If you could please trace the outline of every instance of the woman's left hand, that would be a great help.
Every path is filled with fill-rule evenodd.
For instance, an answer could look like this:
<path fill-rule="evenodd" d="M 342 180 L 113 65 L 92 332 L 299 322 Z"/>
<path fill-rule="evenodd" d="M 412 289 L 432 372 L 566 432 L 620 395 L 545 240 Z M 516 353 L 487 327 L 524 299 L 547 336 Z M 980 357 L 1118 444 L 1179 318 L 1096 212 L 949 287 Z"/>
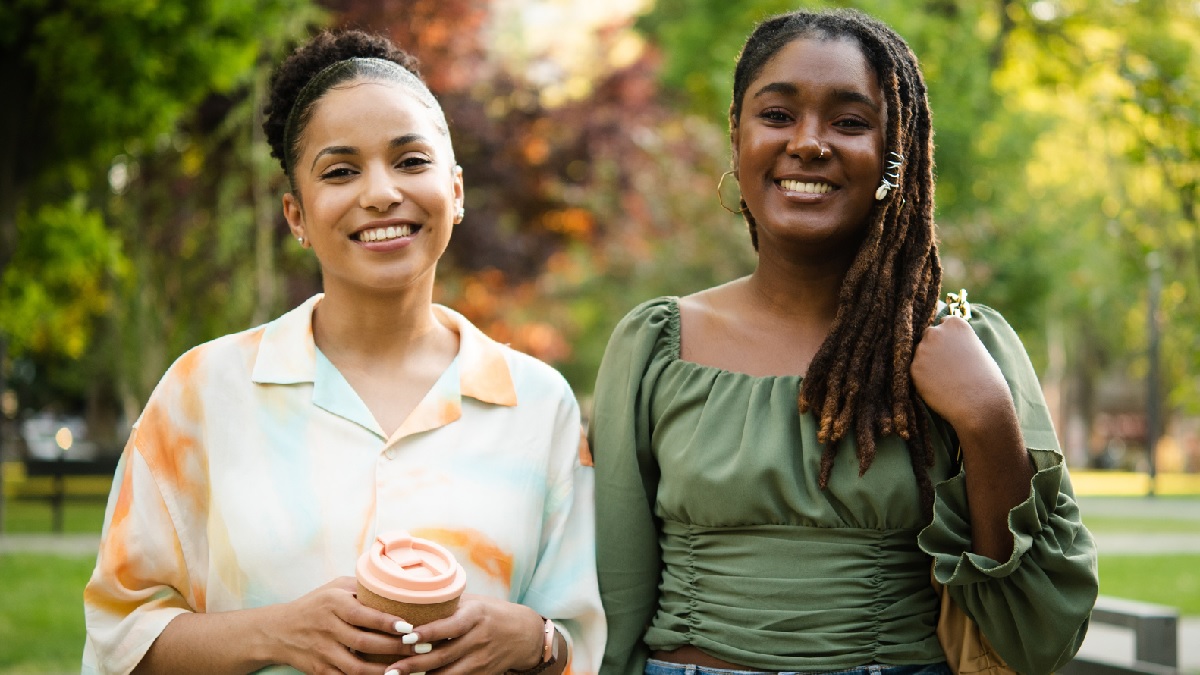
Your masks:
<path fill-rule="evenodd" d="M 415 629 L 417 644 L 430 644 L 433 648 L 425 654 L 416 653 L 388 667 L 388 673 L 394 671 L 402 675 L 435 671 L 440 675 L 472 675 L 478 673 L 503 673 L 510 670 L 528 670 L 541 663 L 544 640 L 544 620 L 533 610 L 525 606 L 486 596 L 464 594 L 455 613 L 449 617 L 420 626 Z"/>
<path fill-rule="evenodd" d="M 966 321 L 958 317 L 947 317 L 938 325 L 926 329 L 915 351 L 911 371 L 913 383 L 924 402 L 954 428 L 961 444 L 972 531 L 972 551 L 1001 563 L 1011 557 L 1014 541 L 1006 523 L 1010 510 L 1028 497 L 1034 469 L 1024 445 L 1012 395 L 999 367 Z"/>
<path fill-rule="evenodd" d="M 915 350 L 911 368 L 912 381 L 922 400 L 935 412 L 948 422 L 961 436 L 985 430 L 991 425 L 989 420 L 998 412 L 1002 417 L 1010 417 L 1013 404 L 1009 388 L 999 367 L 965 319 L 951 315 L 938 324 L 926 328 Z"/>

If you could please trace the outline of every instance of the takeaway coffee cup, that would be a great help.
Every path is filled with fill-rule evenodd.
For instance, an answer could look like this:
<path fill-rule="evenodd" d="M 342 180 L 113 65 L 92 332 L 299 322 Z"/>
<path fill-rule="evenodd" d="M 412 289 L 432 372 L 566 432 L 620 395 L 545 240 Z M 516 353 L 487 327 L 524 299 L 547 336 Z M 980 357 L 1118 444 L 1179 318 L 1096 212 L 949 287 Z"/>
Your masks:
<path fill-rule="evenodd" d="M 466 582 L 465 571 L 450 551 L 435 542 L 411 536 L 408 532 L 389 532 L 378 536 L 357 562 L 358 599 L 363 604 L 400 618 L 416 627 L 454 614 Z M 379 662 L 393 662 L 393 657 L 380 657 Z"/>

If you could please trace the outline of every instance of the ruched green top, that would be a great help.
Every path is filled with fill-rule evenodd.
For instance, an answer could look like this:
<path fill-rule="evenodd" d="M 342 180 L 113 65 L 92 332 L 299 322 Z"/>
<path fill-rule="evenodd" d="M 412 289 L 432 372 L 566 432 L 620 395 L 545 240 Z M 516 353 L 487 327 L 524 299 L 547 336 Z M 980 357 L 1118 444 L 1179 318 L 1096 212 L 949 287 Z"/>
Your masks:
<path fill-rule="evenodd" d="M 1080 521 L 1070 482 L 1038 382 L 1018 337 L 997 312 L 977 304 L 971 324 L 1001 368 L 1012 392 L 1024 438 L 1037 469 L 1030 497 L 1009 513 L 1015 546 L 1010 560 L 996 561 L 973 554 L 964 476 L 952 474 L 947 426 L 936 426 L 935 514 L 932 523 L 922 516 L 909 455 L 898 436 L 881 439 L 872 467 L 861 478 L 852 446 L 838 453 L 827 490 L 816 485 L 821 454 L 814 417 L 797 413 L 800 376 L 756 377 L 681 360 L 679 310 L 676 298 L 659 298 L 636 307 L 615 329 L 599 372 L 589 433 L 596 469 L 598 567 L 609 634 L 601 674 L 641 674 L 649 651 L 691 645 L 726 661 L 769 671 L 835 670 L 871 663 L 918 664 L 945 660 L 935 634 L 938 604 L 929 580 L 931 559 L 936 577 L 977 622 L 1009 665 L 1024 673 L 1049 673 L 1071 658 L 1082 641 L 1097 591 L 1095 542 Z"/>

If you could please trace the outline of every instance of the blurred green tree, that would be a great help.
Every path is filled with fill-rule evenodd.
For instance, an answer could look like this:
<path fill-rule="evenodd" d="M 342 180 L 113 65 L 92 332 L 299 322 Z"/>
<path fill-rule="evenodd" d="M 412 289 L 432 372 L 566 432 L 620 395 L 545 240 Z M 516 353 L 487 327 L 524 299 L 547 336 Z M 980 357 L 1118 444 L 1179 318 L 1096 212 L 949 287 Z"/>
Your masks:
<path fill-rule="evenodd" d="M 151 287 L 157 282 L 136 264 L 155 239 L 123 236 L 121 198 L 153 156 L 189 145 L 176 126 L 212 94 L 252 90 L 261 50 L 286 38 L 288 26 L 317 17 L 308 3 L 295 0 L 240 2 L 113 0 L 99 3 L 82 0 L 20 0 L 0 5 L 0 86 L 8 103 L 0 108 L 0 330 L 13 354 L 27 360 L 22 372 L 36 374 L 37 381 L 22 384 L 51 388 L 40 397 L 79 402 L 91 395 L 87 389 L 56 388 L 54 382 L 103 383 L 102 377 L 53 378 L 38 372 L 40 365 L 71 360 L 91 375 L 111 374 L 99 358 L 108 351 L 97 347 L 95 331 L 128 310 L 121 288 Z M 157 342 L 150 335 L 125 336 L 145 348 Z M 163 231 L 169 222 L 142 222 L 147 230 Z M 262 26 L 278 26 L 278 32 L 264 39 Z"/>

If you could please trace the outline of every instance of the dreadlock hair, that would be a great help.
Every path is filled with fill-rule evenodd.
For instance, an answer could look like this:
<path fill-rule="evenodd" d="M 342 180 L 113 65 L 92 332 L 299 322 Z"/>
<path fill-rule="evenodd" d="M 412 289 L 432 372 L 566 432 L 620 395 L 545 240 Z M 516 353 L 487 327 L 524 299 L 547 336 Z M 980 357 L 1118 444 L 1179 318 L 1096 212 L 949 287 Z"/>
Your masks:
<path fill-rule="evenodd" d="M 263 128 L 273 156 L 278 159 L 294 191 L 296 187 L 294 169 L 300 150 L 300 139 L 314 112 L 318 101 L 333 87 L 355 79 L 394 82 L 403 86 L 434 113 L 436 126 L 449 138 L 449 130 L 441 107 L 420 76 L 417 59 L 384 37 L 356 30 L 323 31 L 295 50 L 274 70 L 269 83 L 269 98 L 264 110 Z M 453 151 L 451 147 L 451 162 L 453 166 Z"/>
<path fill-rule="evenodd" d="M 798 11 L 769 18 L 758 25 L 745 42 L 736 65 L 730 114 L 731 131 L 739 125 L 743 99 L 751 82 L 781 49 L 796 39 L 854 40 L 873 68 L 885 98 L 887 114 L 886 149 L 903 157 L 897 188 L 889 198 L 876 202 L 862 243 L 841 286 L 837 311 L 831 330 L 811 362 L 798 397 L 799 412 L 813 411 L 818 417 L 818 440 L 825 445 L 820 466 L 819 487 L 826 488 L 840 442 L 853 429 L 861 477 L 870 466 L 876 454 L 876 439 L 895 433 L 907 442 L 924 514 L 932 516 L 933 490 L 929 472 L 935 457 L 927 413 L 911 382 L 910 369 L 915 344 L 934 317 L 942 278 L 933 222 L 933 151 L 931 118 L 925 83 L 916 58 L 906 42 L 886 25 L 858 11 L 841 9 L 821 12 Z M 755 220 L 743 199 L 741 205 L 755 250 L 759 249 Z"/>

